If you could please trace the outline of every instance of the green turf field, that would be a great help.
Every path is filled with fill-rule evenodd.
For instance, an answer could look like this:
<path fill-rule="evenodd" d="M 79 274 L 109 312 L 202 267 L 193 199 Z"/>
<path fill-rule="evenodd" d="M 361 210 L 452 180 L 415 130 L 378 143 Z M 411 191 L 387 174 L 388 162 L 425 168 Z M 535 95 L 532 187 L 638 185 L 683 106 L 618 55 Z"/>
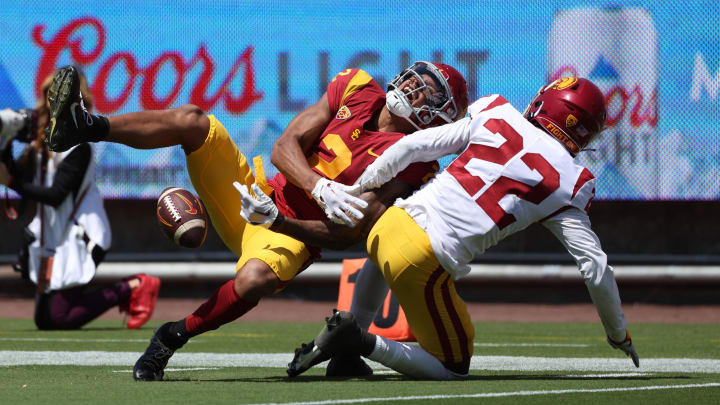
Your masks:
<path fill-rule="evenodd" d="M 38 332 L 31 320 L 0 320 L 0 404 L 32 403 L 97 403 L 101 404 L 124 403 L 139 404 L 232 403 L 236 404 L 299 403 L 328 404 L 397 402 L 401 403 L 584 404 L 720 404 L 720 325 L 681 325 L 633 324 L 631 332 L 641 359 L 641 369 L 635 369 L 629 359 L 605 343 L 601 326 L 595 323 L 476 323 L 476 348 L 469 380 L 452 382 L 413 381 L 376 365 L 375 376 L 365 379 L 325 379 L 324 368 L 313 369 L 293 380 L 286 377 L 284 365 L 292 359 L 291 351 L 301 342 L 314 338 L 322 323 L 285 323 L 237 322 L 196 338 L 173 357 L 166 373 L 166 381 L 159 383 L 136 383 L 131 376 L 132 364 L 144 349 L 156 323 L 135 331 L 124 330 L 118 322 L 96 321 L 79 332 Z"/>

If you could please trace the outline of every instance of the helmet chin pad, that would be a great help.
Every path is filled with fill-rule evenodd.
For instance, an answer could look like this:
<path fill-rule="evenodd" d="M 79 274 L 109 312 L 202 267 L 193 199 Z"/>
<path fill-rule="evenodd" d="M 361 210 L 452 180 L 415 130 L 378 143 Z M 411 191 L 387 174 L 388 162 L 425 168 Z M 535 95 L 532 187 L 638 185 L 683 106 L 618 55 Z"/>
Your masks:
<path fill-rule="evenodd" d="M 400 117 L 408 119 L 410 118 L 414 111 L 412 106 L 406 96 L 400 90 L 396 89 L 392 89 L 386 93 L 386 105 L 389 111 L 393 114 Z"/>

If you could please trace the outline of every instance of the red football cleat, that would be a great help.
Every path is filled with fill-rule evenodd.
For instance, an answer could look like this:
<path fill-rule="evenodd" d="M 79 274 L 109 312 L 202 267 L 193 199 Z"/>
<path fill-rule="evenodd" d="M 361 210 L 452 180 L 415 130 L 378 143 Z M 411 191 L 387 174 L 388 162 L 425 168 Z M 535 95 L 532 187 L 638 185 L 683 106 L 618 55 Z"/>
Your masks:
<path fill-rule="evenodd" d="M 127 329 L 135 329 L 139 328 L 147 322 L 152 315 L 158 296 L 161 283 L 159 278 L 145 275 L 147 274 L 138 274 L 135 278 L 140 279 L 140 285 L 136 288 L 132 290 L 128 304 L 128 311 L 130 318 L 127 323 Z"/>

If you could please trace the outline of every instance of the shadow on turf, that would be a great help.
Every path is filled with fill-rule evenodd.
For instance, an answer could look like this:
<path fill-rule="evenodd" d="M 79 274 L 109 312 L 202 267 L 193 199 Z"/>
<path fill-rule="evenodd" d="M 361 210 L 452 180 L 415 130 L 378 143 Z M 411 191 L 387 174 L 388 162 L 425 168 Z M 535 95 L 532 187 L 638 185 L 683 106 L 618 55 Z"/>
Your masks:
<path fill-rule="evenodd" d="M 164 382 L 189 382 L 193 381 L 214 382 L 233 382 L 264 383 L 281 382 L 304 383 L 314 383 L 320 381 L 345 381 L 353 379 L 378 382 L 383 381 L 417 381 L 411 378 L 400 375 L 374 375 L 366 377 L 348 377 L 300 376 L 292 378 L 281 376 L 255 377 L 231 379 L 197 379 L 189 378 L 164 380 Z M 475 375 L 471 375 L 463 381 L 499 381 L 536 380 L 540 381 L 545 380 L 597 380 L 620 381 L 649 381 L 675 379 L 692 379 L 692 377 L 683 375 L 665 376 L 614 376 L 610 377 L 594 376 L 572 375 L 495 375 L 491 376 Z"/>

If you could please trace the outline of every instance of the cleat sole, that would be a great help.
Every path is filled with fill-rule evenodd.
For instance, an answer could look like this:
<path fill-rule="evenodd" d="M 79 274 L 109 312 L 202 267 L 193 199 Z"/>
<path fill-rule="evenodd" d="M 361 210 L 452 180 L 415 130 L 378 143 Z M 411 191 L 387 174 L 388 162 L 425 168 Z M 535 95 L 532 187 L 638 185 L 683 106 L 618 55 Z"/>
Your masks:
<path fill-rule="evenodd" d="M 296 377 L 314 366 L 325 361 L 329 360 L 330 357 L 321 350 L 312 342 L 303 345 L 295 350 L 295 354 L 293 360 L 289 363 L 286 371 L 289 377 Z"/>
<path fill-rule="evenodd" d="M 53 151 L 59 146 L 54 142 L 57 128 L 57 119 L 68 106 L 72 94 L 75 81 L 74 68 L 70 67 L 64 67 L 55 76 L 51 85 L 48 91 L 48 99 L 50 106 L 50 128 L 47 139 L 47 143 Z"/>

